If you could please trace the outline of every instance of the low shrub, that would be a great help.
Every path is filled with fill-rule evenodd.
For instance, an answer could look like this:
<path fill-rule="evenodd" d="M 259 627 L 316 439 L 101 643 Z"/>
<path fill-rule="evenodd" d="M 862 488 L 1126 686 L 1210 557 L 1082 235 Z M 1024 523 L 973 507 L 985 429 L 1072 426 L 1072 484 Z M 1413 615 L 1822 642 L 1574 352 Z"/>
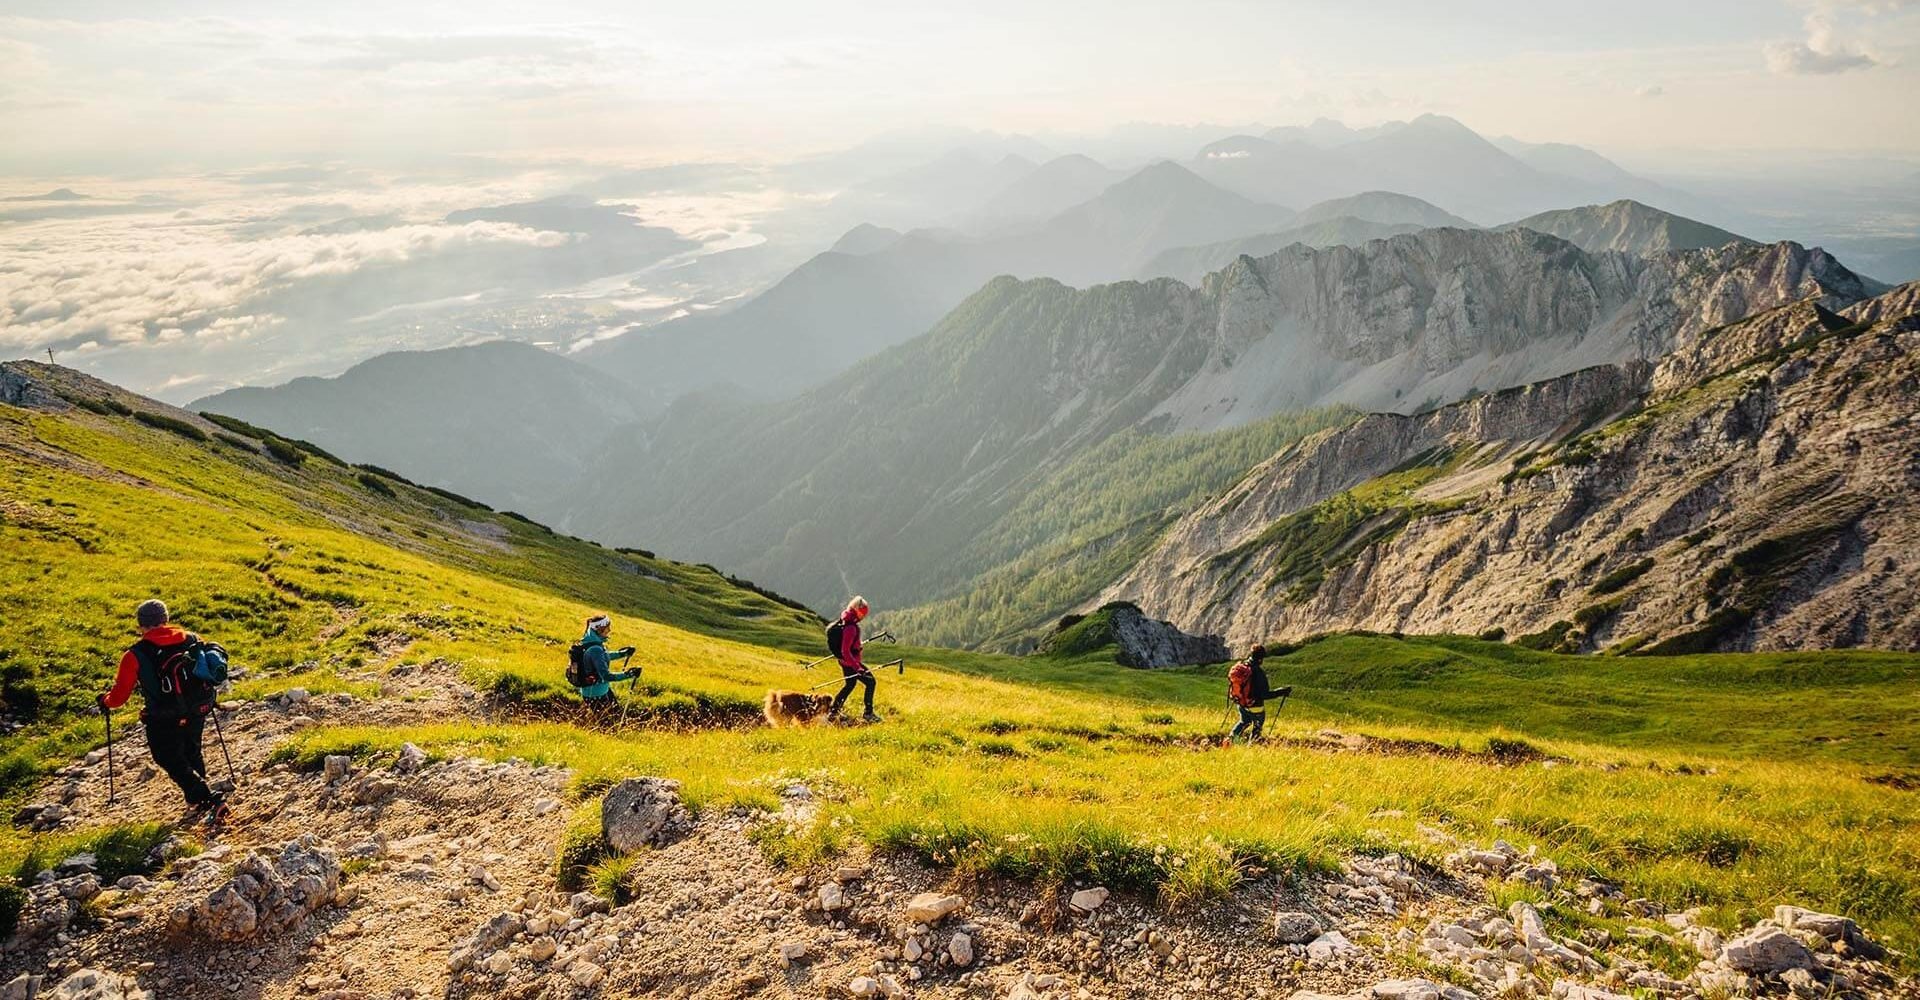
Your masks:
<path fill-rule="evenodd" d="M 479 510 L 491 512 L 492 507 L 446 489 L 433 486 L 422 486 L 421 488 L 435 495 L 463 506 Z"/>
<path fill-rule="evenodd" d="M 291 466 L 301 466 L 305 461 L 306 453 L 295 444 L 277 436 L 269 436 L 262 439 L 266 450 L 274 459 Z"/>
<path fill-rule="evenodd" d="M 1612 593 L 1620 590 L 1640 577 L 1653 568 L 1655 560 L 1647 558 L 1615 570 L 1605 575 L 1589 587 L 1589 593 L 1597 595 Z"/>
<path fill-rule="evenodd" d="M 352 467 L 360 472 L 409 486 L 416 486 L 413 482 L 395 472 L 373 464 L 359 463 Z"/>
<path fill-rule="evenodd" d="M 370 491 L 388 498 L 397 498 L 397 495 L 391 486 L 379 476 L 363 472 L 356 475 L 356 480 L 364 487 Z"/>
<path fill-rule="evenodd" d="M 273 433 L 235 417 L 205 411 L 201 411 L 199 415 L 204 419 L 235 434 L 262 441 L 275 437 Z"/>
<path fill-rule="evenodd" d="M 188 422 L 168 415 L 155 413 L 148 411 L 136 411 L 133 415 L 136 420 L 149 426 L 169 432 L 188 439 L 200 442 L 210 441 L 209 435 L 199 427 Z"/>

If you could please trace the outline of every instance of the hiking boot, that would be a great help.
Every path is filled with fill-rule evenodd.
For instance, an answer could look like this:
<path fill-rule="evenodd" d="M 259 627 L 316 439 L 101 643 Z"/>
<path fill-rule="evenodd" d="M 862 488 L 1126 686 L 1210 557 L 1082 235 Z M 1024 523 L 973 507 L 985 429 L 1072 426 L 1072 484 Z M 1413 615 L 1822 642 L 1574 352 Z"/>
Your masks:
<path fill-rule="evenodd" d="M 864 723 L 877 723 L 883 721 L 882 717 L 872 712 L 867 712 L 863 714 L 861 721 Z"/>
<path fill-rule="evenodd" d="M 232 819 L 232 809 L 223 801 L 212 803 L 208 810 L 204 821 L 210 826 L 218 826 L 228 822 Z"/>

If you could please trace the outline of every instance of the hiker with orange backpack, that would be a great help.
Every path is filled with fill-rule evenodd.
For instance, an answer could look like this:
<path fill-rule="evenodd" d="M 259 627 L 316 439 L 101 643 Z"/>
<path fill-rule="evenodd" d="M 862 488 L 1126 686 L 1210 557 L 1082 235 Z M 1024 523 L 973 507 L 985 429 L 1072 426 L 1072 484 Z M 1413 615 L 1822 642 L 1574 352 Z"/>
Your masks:
<path fill-rule="evenodd" d="M 1244 658 L 1234 664 L 1228 671 L 1228 698 L 1238 707 L 1240 718 L 1228 737 L 1228 742 L 1245 735 L 1249 744 L 1262 739 L 1266 718 L 1265 703 L 1272 698 L 1278 698 L 1283 702 L 1291 692 L 1291 686 L 1272 688 L 1263 666 L 1266 653 L 1265 645 L 1255 644 Z"/>
<path fill-rule="evenodd" d="M 137 685 L 143 697 L 142 718 L 152 759 L 181 790 L 194 814 L 205 813 L 210 822 L 223 821 L 230 813 L 223 796 L 209 787 L 202 743 L 206 722 L 216 709 L 217 687 L 227 679 L 228 663 L 225 650 L 171 624 L 168 607 L 157 599 L 140 603 L 135 614 L 142 638 L 127 650 L 120 661 L 112 688 L 95 699 L 100 714 L 110 720 L 110 710 L 125 705 Z"/>

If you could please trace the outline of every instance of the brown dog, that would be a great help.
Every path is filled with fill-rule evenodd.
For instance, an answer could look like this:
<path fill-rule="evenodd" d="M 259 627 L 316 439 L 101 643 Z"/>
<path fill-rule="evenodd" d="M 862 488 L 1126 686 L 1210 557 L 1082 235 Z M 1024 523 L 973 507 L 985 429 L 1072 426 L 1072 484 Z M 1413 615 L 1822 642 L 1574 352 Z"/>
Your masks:
<path fill-rule="evenodd" d="M 763 713 L 768 725 L 776 727 L 787 725 L 806 725 L 824 716 L 831 708 L 834 699 L 830 695 L 788 691 L 769 691 L 764 702 Z"/>

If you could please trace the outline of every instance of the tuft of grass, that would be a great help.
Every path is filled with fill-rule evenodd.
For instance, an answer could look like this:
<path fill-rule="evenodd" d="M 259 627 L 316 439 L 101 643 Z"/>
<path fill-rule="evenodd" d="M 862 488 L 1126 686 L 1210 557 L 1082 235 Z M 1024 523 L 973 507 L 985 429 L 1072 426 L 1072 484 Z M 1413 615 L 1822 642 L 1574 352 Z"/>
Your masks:
<path fill-rule="evenodd" d="M 600 800 L 596 798 L 580 805 L 571 815 L 556 850 L 554 873 L 558 887 L 569 892 L 577 891 L 588 885 L 596 866 L 610 857 L 610 852 L 602 831 L 602 817 Z"/>
<path fill-rule="evenodd" d="M 159 856 L 159 849 L 173 834 L 165 823 L 115 824 L 82 831 L 22 838 L 17 835 L 0 842 L 0 869 L 9 873 L 6 881 L 0 884 L 0 940 L 12 935 L 27 898 L 26 889 L 39 873 L 78 853 L 95 854 L 95 870 L 104 885 L 129 875 L 151 873 L 164 859 Z"/>
<path fill-rule="evenodd" d="M 851 846 L 845 816 L 817 817 L 809 821 L 801 821 L 790 818 L 773 818 L 752 827 L 747 834 L 772 863 L 784 868 L 805 870 L 824 866 L 844 857 Z"/>
<path fill-rule="evenodd" d="M 593 864 L 586 873 L 583 884 L 596 895 L 608 900 L 615 906 L 623 905 L 633 899 L 632 869 L 642 857 L 639 853 L 605 858 Z"/>
<path fill-rule="evenodd" d="M 1200 904 L 1229 896 L 1244 878 L 1247 862 L 1222 844 L 1209 840 L 1176 856 L 1166 864 L 1166 872 L 1157 887 L 1159 901 L 1168 908 L 1176 911 L 1192 909 Z"/>

